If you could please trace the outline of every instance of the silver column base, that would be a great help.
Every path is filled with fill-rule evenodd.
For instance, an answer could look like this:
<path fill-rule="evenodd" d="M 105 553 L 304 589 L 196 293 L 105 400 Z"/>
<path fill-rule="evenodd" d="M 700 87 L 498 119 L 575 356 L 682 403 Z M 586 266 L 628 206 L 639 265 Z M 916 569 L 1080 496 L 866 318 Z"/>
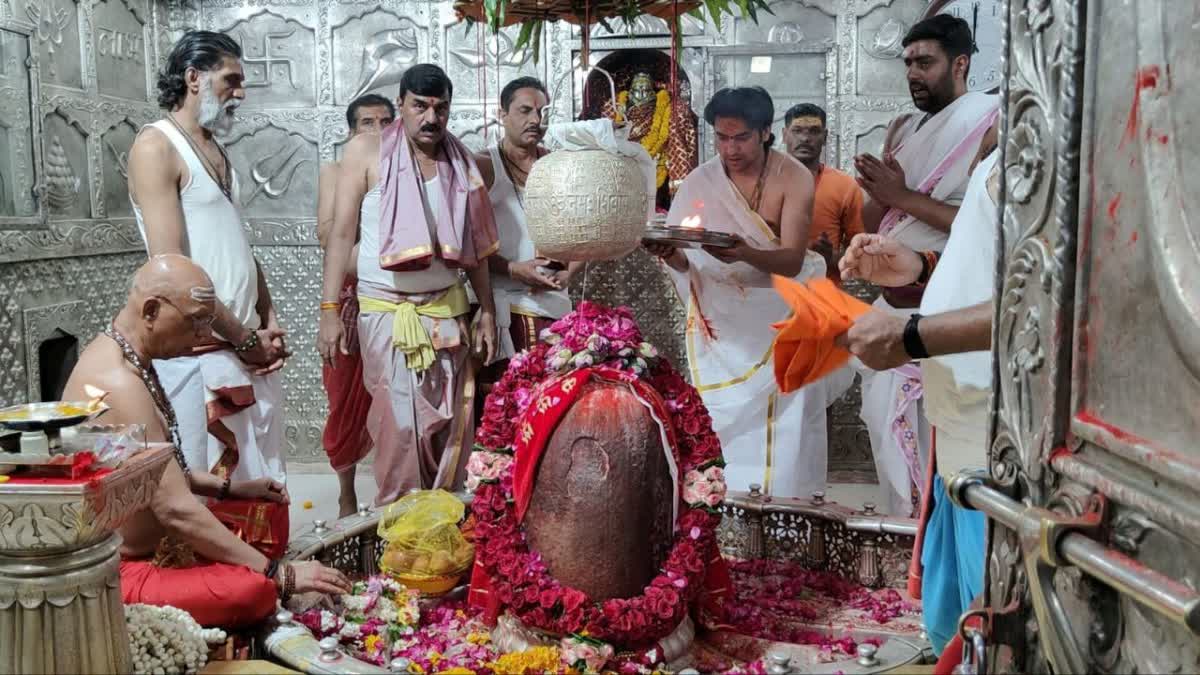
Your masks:
<path fill-rule="evenodd" d="M 132 665 L 120 586 L 118 549 L 122 539 L 113 534 L 102 542 L 80 550 L 50 555 L 0 556 L 0 673 L 113 673 L 131 673 Z"/>

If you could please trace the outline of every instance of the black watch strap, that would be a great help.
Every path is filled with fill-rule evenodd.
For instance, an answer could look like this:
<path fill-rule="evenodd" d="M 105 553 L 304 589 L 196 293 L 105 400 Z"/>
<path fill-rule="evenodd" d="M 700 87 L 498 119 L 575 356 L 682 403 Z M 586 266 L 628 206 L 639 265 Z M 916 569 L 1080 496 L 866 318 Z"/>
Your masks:
<path fill-rule="evenodd" d="M 914 312 L 910 317 L 904 329 L 902 337 L 905 350 L 908 356 L 913 359 L 924 359 L 930 356 L 922 340 L 919 332 L 918 325 L 923 315 Z"/>

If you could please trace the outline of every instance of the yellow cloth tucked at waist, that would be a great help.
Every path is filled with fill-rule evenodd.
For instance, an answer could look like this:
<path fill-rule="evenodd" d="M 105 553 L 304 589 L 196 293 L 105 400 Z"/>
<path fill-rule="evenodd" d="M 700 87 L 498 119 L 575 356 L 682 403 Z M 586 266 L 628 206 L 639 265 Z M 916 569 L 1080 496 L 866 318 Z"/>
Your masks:
<path fill-rule="evenodd" d="M 457 284 L 421 305 L 410 302 L 395 303 L 366 296 L 359 295 L 360 312 L 365 313 L 394 313 L 393 328 L 393 345 L 405 354 L 407 366 L 410 370 L 423 371 L 429 368 L 434 361 L 435 350 L 427 332 L 419 317 L 424 316 L 436 319 L 451 319 L 469 312 L 468 297 L 462 284 Z"/>

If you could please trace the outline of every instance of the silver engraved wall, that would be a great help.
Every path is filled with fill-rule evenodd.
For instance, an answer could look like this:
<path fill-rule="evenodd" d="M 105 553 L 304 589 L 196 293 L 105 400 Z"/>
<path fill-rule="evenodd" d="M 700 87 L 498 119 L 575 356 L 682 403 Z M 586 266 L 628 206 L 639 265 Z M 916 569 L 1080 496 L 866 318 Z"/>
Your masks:
<path fill-rule="evenodd" d="M 55 364 L 42 362 L 38 348 L 44 341 L 66 335 L 78 339 L 80 349 L 103 326 L 122 302 L 130 275 L 144 257 L 126 194 L 124 165 L 135 130 L 158 115 L 151 94 L 154 65 L 159 61 L 159 44 L 152 37 L 165 33 L 165 14 L 149 0 L 0 0 L 0 406 L 40 398 L 39 373 Z"/>
<path fill-rule="evenodd" d="M 557 119 L 570 119 L 580 108 L 580 78 L 566 75 L 581 51 L 580 30 L 561 23 L 547 27 L 540 63 L 511 49 L 517 32 L 509 29 L 497 37 L 458 24 L 449 2 L 300 0 L 160 0 L 151 13 L 154 52 L 162 55 L 185 29 L 198 27 L 229 32 L 244 48 L 249 91 L 239 121 L 226 141 L 242 179 L 248 228 L 297 354 L 286 367 L 288 457 L 294 461 L 324 461 L 319 437 L 326 410 L 314 344 L 321 257 L 315 241 L 315 187 L 319 163 L 335 159 L 345 138 L 344 106 L 358 94 L 374 91 L 393 98 L 403 69 L 416 62 L 433 62 L 445 67 L 457 86 L 450 126 L 468 145 L 478 148 L 496 141 L 497 127 L 492 115 L 502 84 L 520 74 L 540 75 L 551 87 Z M 761 84 L 774 94 L 779 119 L 789 105 L 805 100 L 823 104 L 829 111 L 831 133 L 827 161 L 847 169 L 858 149 L 879 151 L 887 121 L 910 105 L 899 59 L 899 38 L 927 7 L 927 0 L 782 0 L 758 25 L 746 20 L 726 20 L 719 26 L 687 20 L 681 62 L 696 113 L 715 89 L 729 84 Z M 682 310 L 649 260 L 638 253 L 623 261 L 592 266 L 587 273 L 586 296 L 602 301 L 632 305 L 651 336 L 673 357 L 681 359 Z M 871 471 L 871 460 L 852 403 L 835 410 L 831 441 L 832 469 Z M 592 64 L 621 48 L 670 49 L 664 22 L 653 19 L 640 20 L 629 35 L 616 23 L 616 36 L 596 27 L 591 44 Z M 123 141 L 128 130 L 115 121 L 103 132 Z M 96 145 L 97 158 L 109 148 L 87 136 L 77 143 Z M 110 186 L 99 178 L 93 191 L 102 201 Z M 702 156 L 710 156 L 707 129 L 701 129 Z M 54 122 L 67 135 L 74 117 Z M 90 54 L 98 39 L 84 46 Z"/>

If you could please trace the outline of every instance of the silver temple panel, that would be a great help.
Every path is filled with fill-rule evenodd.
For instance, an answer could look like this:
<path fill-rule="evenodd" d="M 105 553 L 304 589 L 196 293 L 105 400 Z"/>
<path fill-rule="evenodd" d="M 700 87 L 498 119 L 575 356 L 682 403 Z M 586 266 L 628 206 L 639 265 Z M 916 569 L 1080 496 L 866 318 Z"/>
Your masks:
<path fill-rule="evenodd" d="M 124 162 L 135 130 L 160 116 L 153 99 L 156 71 L 176 38 L 191 27 L 228 31 L 243 46 L 249 89 L 236 126 L 226 140 L 240 178 L 248 232 L 263 263 L 295 356 L 285 369 L 288 456 L 297 461 L 325 461 L 319 440 L 326 410 L 314 345 L 321 258 L 315 239 L 316 180 L 320 162 L 334 160 L 345 140 L 344 106 L 356 95 L 372 91 L 394 99 L 400 75 L 413 63 L 432 61 L 447 69 L 457 85 L 450 126 L 473 149 L 497 142 L 500 131 L 493 115 L 503 83 L 525 73 L 564 83 L 552 105 L 559 120 L 578 111 L 581 81 L 565 74 L 581 49 L 578 28 L 559 23 L 545 27 L 539 62 L 512 49 L 515 30 L 494 36 L 456 24 L 451 2 L 394 0 L 369 3 L 332 0 L 9 0 L 0 3 L 0 24 L 29 34 L 35 77 L 23 99 L 30 104 L 33 143 L 20 155 L 24 185 L 15 190 L 10 152 L 0 153 L 0 201 L 27 192 L 23 208 L 38 231 L 0 230 L 0 294 L 21 308 L 29 303 L 29 276 L 47 274 L 35 307 L 81 299 L 68 280 L 89 268 L 108 274 L 84 295 L 89 313 L 82 325 L 94 332 L 123 298 L 124 280 L 142 257 L 141 242 L 130 218 Z M 718 83 L 762 83 L 775 95 L 779 116 L 795 101 L 823 102 L 829 111 L 828 162 L 846 169 L 857 151 L 878 151 L 887 120 L 911 108 L 892 40 L 897 25 L 910 25 L 928 4 L 923 0 L 844 2 L 832 0 L 783 0 L 773 4 L 774 15 L 760 14 L 759 24 L 727 18 L 718 26 L 686 18 L 680 64 L 687 77 L 680 85 L 697 115 Z M 683 311 L 652 263 L 636 255 L 622 261 L 589 267 L 586 296 L 600 301 L 632 304 L 648 333 L 677 359 Z M 627 29 L 620 21 L 593 30 L 592 62 L 618 50 L 643 47 L 670 53 L 666 24 L 646 19 Z M 22 401 L 28 392 L 20 335 L 9 335 L 10 362 L 0 348 L 0 370 L 16 378 L 9 388 L 0 387 L 0 404 Z M 831 438 L 832 470 L 861 443 L 847 422 Z M 700 132 L 702 161 L 711 152 L 702 118 Z M 12 134 L 0 123 L 0 144 L 17 147 Z M 43 176 L 45 188 L 35 198 L 29 188 Z M 852 410 L 835 410 L 834 419 L 852 419 Z M 770 71 L 762 74 L 763 57 L 770 57 Z"/>

